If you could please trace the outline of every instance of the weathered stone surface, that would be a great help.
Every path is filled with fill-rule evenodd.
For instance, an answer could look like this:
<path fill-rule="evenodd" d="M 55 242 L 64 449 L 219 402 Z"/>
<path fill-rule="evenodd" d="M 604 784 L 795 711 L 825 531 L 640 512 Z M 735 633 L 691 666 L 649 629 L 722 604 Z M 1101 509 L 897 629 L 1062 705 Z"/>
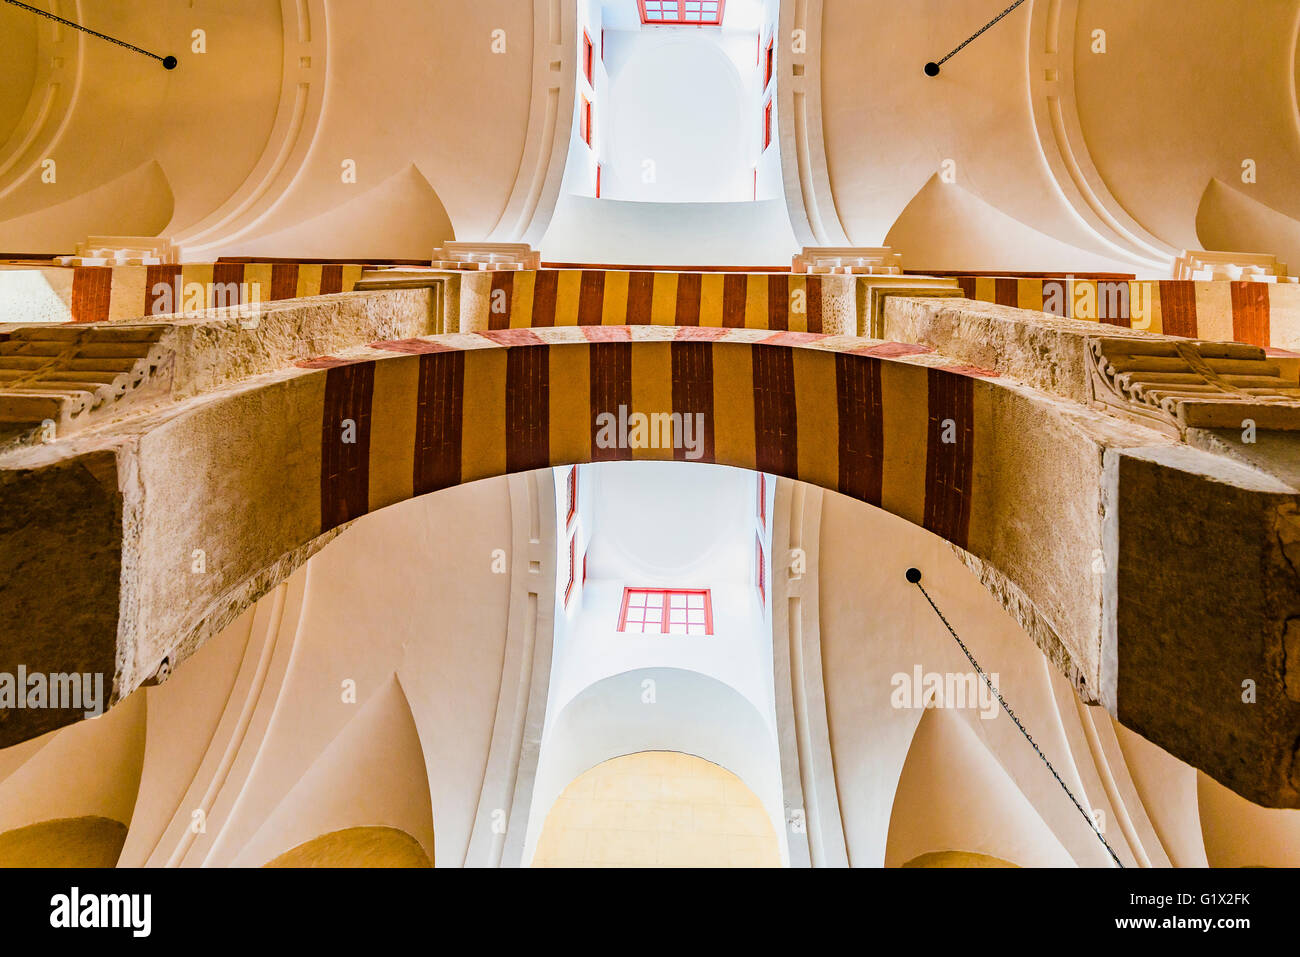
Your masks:
<path fill-rule="evenodd" d="M 433 292 L 426 287 L 375 292 L 357 292 L 264 303 L 220 316 L 221 310 L 210 310 L 192 317 L 180 317 L 169 323 L 172 346 L 178 357 L 173 397 L 180 399 L 253 376 L 277 370 L 299 359 L 331 354 L 362 343 L 432 334 L 435 324 Z"/>
<path fill-rule="evenodd" d="M 975 472 L 969 553 L 996 558 L 996 577 L 987 571 L 980 575 L 1050 658 L 1059 664 L 1085 701 L 1114 705 L 1103 684 L 1103 637 L 1100 625 L 1105 577 L 1096 570 L 1104 544 L 1102 497 L 1105 449 L 1147 445 L 1163 441 L 1160 435 L 1142 427 L 1089 412 L 1075 405 L 1011 383 L 993 393 L 987 403 L 987 431 L 996 437 L 998 450 L 986 469 Z"/>
<path fill-rule="evenodd" d="M 1115 489 L 1109 517 L 1116 541 L 1113 618 L 1107 622 L 1116 657 L 1117 716 L 1122 723 L 1260 804 L 1283 807 L 1300 807 L 1300 768 L 1295 755 L 1300 736 L 1300 703 L 1288 694 L 1287 636 L 1300 611 L 1300 575 L 1287 551 L 1300 505 L 1300 493 L 1273 478 L 1190 448 L 1176 447 L 1108 454 L 1107 468 Z"/>
<path fill-rule="evenodd" d="M 298 359 L 329 354 L 366 342 L 425 335 L 435 331 L 437 292 L 426 287 L 379 292 L 348 293 L 209 310 L 154 322 L 140 321 L 22 327 L 0 342 L 0 448 L 49 441 L 40 423 L 49 419 L 57 435 L 64 436 L 95 423 L 110 422 L 283 367 Z"/>
<path fill-rule="evenodd" d="M 1089 394 L 1086 345 L 1089 338 L 1101 335 L 1159 340 L 1163 337 L 1093 322 L 1056 318 L 1040 313 L 963 299 L 940 300 L 893 297 L 885 305 L 883 339 L 928 345 L 943 354 L 986 368 L 995 368 L 1008 377 L 1050 393 L 1082 403 L 1087 402 Z"/>
<path fill-rule="evenodd" d="M 0 673 L 15 675 L 21 665 L 29 672 L 101 674 L 106 698 L 117 674 L 119 585 L 123 555 L 123 515 L 115 451 L 111 447 L 24 469 L 0 471 Z M 83 711 L 0 709 L 0 749 L 83 718 Z"/>
<path fill-rule="evenodd" d="M 1007 447 L 995 461 L 1019 464 L 1018 493 L 1044 504 L 1043 521 L 1022 528 L 1007 522 L 1014 510 L 998 506 L 1001 561 L 996 568 L 967 554 L 964 559 L 1085 698 L 1102 703 L 1126 725 L 1253 800 L 1271 806 L 1300 807 L 1300 706 L 1295 695 L 1300 649 L 1300 442 L 1289 432 L 1268 431 L 1264 415 L 1255 430 L 1189 428 L 1182 422 L 1155 432 L 1141 426 L 1144 410 L 1128 410 L 1117 400 L 1106 417 L 1077 412 L 1090 401 L 1088 352 L 1100 336 L 1148 350 L 1168 338 L 1072 320 L 1033 317 L 1009 308 L 974 302 L 894 299 L 886 305 L 886 337 L 921 343 L 1073 401 L 1058 416 L 1079 428 L 1073 441 L 1044 445 L 1043 436 L 1058 426 L 1042 401 L 1028 417 L 1005 409 L 996 431 Z M 1296 384 L 1269 368 L 1267 387 L 1285 401 Z M 1243 702 L 1245 681 L 1254 682 L 1255 703 Z M 1254 347 L 1232 346 L 1251 351 L 1250 362 L 1267 365 Z M 1100 535 L 1099 548 L 1087 555 L 1094 528 Z M 1054 466 L 1042 457 L 1066 450 Z M 1014 387 L 998 403 L 1008 406 Z"/>

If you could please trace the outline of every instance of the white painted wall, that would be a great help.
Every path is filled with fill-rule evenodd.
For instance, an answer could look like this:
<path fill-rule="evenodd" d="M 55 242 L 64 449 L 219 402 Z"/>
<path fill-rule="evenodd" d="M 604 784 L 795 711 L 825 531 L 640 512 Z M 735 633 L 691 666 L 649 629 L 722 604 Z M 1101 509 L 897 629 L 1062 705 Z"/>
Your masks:
<path fill-rule="evenodd" d="M 592 466 L 596 481 L 594 523 L 599 533 L 592 542 L 592 577 L 607 579 L 638 577 L 650 584 L 689 584 L 693 579 L 710 580 L 716 584 L 747 584 L 745 532 L 752 520 L 755 498 L 745 490 L 753 487 L 754 475 L 743 470 L 698 463 L 643 462 Z"/>
<path fill-rule="evenodd" d="M 574 111 L 561 196 L 572 194 L 594 199 L 596 195 L 596 171 L 598 163 L 606 160 L 607 147 L 608 99 L 609 79 L 602 53 L 602 32 L 605 10 L 598 0 L 577 0 L 577 27 L 574 40 L 576 47 L 577 77 L 573 107 Z M 581 110 L 584 97 L 593 103 L 593 121 L 592 142 L 589 146 L 582 138 Z M 594 84 L 587 81 L 584 66 L 584 30 L 594 45 L 593 70 Z"/>
<path fill-rule="evenodd" d="M 724 266 L 789 266 L 793 254 L 799 251 L 784 199 L 745 203 L 650 203 L 597 199 L 562 192 L 541 247 L 544 259 L 551 262 L 681 266 L 703 265 Z"/>
<path fill-rule="evenodd" d="M 232 819 L 225 820 L 211 862 L 229 864 L 257 835 L 270 814 L 288 799 L 296 786 L 367 711 L 376 696 L 387 693 L 407 711 L 427 773 L 437 865 L 460 866 L 465 856 L 488 755 L 504 656 L 511 576 L 493 573 L 493 549 L 511 547 L 508 481 L 498 477 L 406 501 L 360 519 L 309 562 L 301 617 L 281 640 L 293 643 L 293 653 L 274 712 L 258 746 L 258 761 L 242 788 Z M 264 833 L 256 841 L 268 859 L 293 845 L 271 846 Z M 366 819 L 361 803 L 348 826 L 386 822 Z M 344 700 L 343 681 L 355 682 L 356 703 Z M 400 723 L 390 707 L 379 718 L 386 725 Z M 410 798 L 394 793 L 391 800 L 408 803 Z M 400 695 L 393 694 L 394 679 L 402 686 Z"/>
<path fill-rule="evenodd" d="M 608 139 L 605 194 L 608 198 L 644 202 L 745 202 L 753 199 L 753 169 L 758 157 L 757 67 L 754 61 L 758 35 L 658 26 L 635 32 L 611 31 L 606 37 L 606 64 L 610 78 L 606 124 Z"/>
<path fill-rule="evenodd" d="M 554 715 L 585 688 L 604 677 L 643 667 L 683 668 L 710 675 L 741 692 L 774 728 L 771 692 L 770 634 L 754 582 L 754 474 L 741 470 L 701 464 L 638 462 L 581 466 L 578 564 L 580 577 L 584 541 L 588 549 L 588 583 L 575 591 L 568 608 L 557 611 L 555 649 L 548 714 Z M 709 588 L 713 599 L 714 633 L 712 637 L 628 635 L 616 631 L 624 586 Z M 567 539 L 557 538 L 557 595 L 562 596 L 567 579 Z M 565 495 L 557 494 L 557 522 L 564 523 Z M 562 488 L 569 469 L 556 470 L 557 487 Z"/>
<path fill-rule="evenodd" d="M 765 174 L 776 168 L 777 178 L 763 174 L 759 200 L 780 197 L 779 159 L 775 142 L 763 160 L 761 125 L 764 92 L 758 53 L 760 36 L 767 37 L 775 20 L 776 0 L 730 0 L 722 27 L 643 26 L 621 0 L 617 3 L 606 2 L 594 16 L 606 27 L 602 99 L 597 122 L 604 168 L 603 195 L 608 199 L 660 203 L 752 202 L 754 195 L 754 169 L 762 165 Z M 579 0 L 580 17 L 587 6 L 595 7 L 594 0 Z"/>
<path fill-rule="evenodd" d="M 756 474 L 742 470 L 696 463 L 638 462 L 581 466 L 578 516 L 569 528 L 578 538 L 579 577 L 584 546 L 588 556 L 588 583 L 575 591 L 567 609 L 557 600 L 551 685 L 524 859 L 529 861 L 551 803 L 575 776 L 612 757 L 640 750 L 672 750 L 695 754 L 735 772 L 754 790 L 771 814 L 787 862 L 773 691 L 770 614 L 760 603 L 755 581 Z M 714 634 L 710 636 L 623 635 L 617 628 L 624 587 L 709 588 L 712 594 Z M 557 537 L 557 597 L 567 585 L 568 534 Z M 568 499 L 562 491 L 556 495 L 556 521 L 565 529 Z M 555 469 L 556 489 L 565 489 L 569 468 Z M 653 703 L 645 702 L 646 679 L 653 681 Z"/>
<path fill-rule="evenodd" d="M 577 44 L 580 67 L 563 189 L 541 246 L 544 259 L 551 262 L 626 265 L 682 265 L 763 266 L 786 265 L 798 248 L 785 205 L 778 132 L 779 119 L 774 105 L 772 146 L 762 149 L 762 107 L 775 94 L 776 74 L 765 91 L 759 51 L 774 31 L 779 0 L 730 0 L 723 28 L 641 26 L 633 4 L 578 0 Z M 582 29 L 584 24 L 597 48 L 594 87 L 588 85 L 581 71 Z M 594 102 L 593 146 L 581 140 L 579 118 L 583 95 Z M 602 165 L 602 198 L 595 201 L 597 163 Z M 647 182 L 646 160 L 653 164 L 653 181 Z M 603 61 L 600 54 L 602 26 L 605 31 Z"/>
<path fill-rule="evenodd" d="M 783 62 L 790 39 L 777 35 L 780 0 L 762 0 L 760 9 L 755 12 L 760 21 L 758 71 L 755 75 L 755 104 L 760 120 L 766 103 L 770 101 L 772 105 L 772 141 L 770 147 L 763 149 L 760 130 L 756 165 L 758 174 L 756 198 L 760 201 L 775 200 L 785 201 L 785 191 L 780 144 L 780 113 L 777 86 Z M 771 81 L 764 87 L 764 62 L 769 41 L 773 49 L 773 71 Z"/>

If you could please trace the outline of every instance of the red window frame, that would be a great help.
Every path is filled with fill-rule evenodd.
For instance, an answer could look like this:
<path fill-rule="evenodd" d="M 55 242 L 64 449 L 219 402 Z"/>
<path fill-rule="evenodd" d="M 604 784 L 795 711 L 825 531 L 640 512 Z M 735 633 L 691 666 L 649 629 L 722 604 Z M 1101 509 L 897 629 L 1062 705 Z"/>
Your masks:
<path fill-rule="evenodd" d="M 758 492 L 757 513 L 761 527 L 766 528 L 767 517 L 766 514 L 766 477 L 765 473 L 759 473 L 758 478 Z"/>
<path fill-rule="evenodd" d="M 622 633 L 649 634 L 707 637 L 714 635 L 711 596 L 711 589 L 662 588 L 649 587 L 624 587 L 617 631 Z M 629 622 L 629 603 L 633 595 L 661 596 L 662 604 L 658 610 L 660 617 L 658 622 L 646 620 Z M 692 633 L 689 629 L 701 622 L 692 622 L 690 612 L 697 609 L 686 608 L 686 622 L 673 622 L 674 612 L 681 611 L 683 607 L 672 605 L 672 599 L 676 597 L 686 597 L 688 605 L 691 596 L 702 596 L 704 633 Z M 687 632 L 674 632 L 670 630 L 672 625 L 685 624 Z M 644 631 L 645 627 L 652 624 L 662 625 L 660 632 Z M 641 627 L 642 631 L 627 632 L 629 623 Z M 646 609 L 653 610 L 651 600 L 647 596 Z"/>
<path fill-rule="evenodd" d="M 580 137 L 590 149 L 592 145 L 592 131 L 593 109 L 591 101 L 584 95 L 582 98 L 582 105 Z"/>
<path fill-rule="evenodd" d="M 771 146 L 772 138 L 772 118 L 773 102 L 770 98 L 764 107 L 763 122 L 763 149 L 765 150 Z"/>
<path fill-rule="evenodd" d="M 769 41 L 766 52 L 763 88 L 766 91 L 772 80 L 774 73 L 774 45 L 775 39 L 774 35 Z"/>
<path fill-rule="evenodd" d="M 577 466 L 573 465 L 570 469 L 567 480 L 567 501 L 566 530 L 572 522 L 577 513 L 578 507 L 578 479 Z"/>
<path fill-rule="evenodd" d="M 564 604 L 566 608 L 576 585 L 576 535 L 570 536 L 569 547 L 569 576 L 564 595 Z"/>
<path fill-rule="evenodd" d="M 756 535 L 756 573 L 757 585 L 760 595 L 761 602 L 766 605 L 766 566 L 765 555 L 761 538 Z"/>
<path fill-rule="evenodd" d="M 603 169 L 602 165 L 598 163 L 596 169 L 595 196 L 598 200 L 602 195 L 602 177 Z"/>
<path fill-rule="evenodd" d="M 595 50 L 593 42 L 585 28 L 583 33 L 584 45 L 584 51 L 583 55 L 584 71 L 589 85 L 594 89 L 594 68 Z"/>
<path fill-rule="evenodd" d="M 637 0 L 642 24 L 647 25 L 721 25 L 725 14 L 726 0 Z M 688 15 L 693 12 L 701 14 L 699 19 L 687 19 Z M 649 18 L 652 13 L 663 14 L 658 19 Z M 693 10 L 697 3 L 702 10 Z M 716 12 L 711 8 L 716 4 Z"/>

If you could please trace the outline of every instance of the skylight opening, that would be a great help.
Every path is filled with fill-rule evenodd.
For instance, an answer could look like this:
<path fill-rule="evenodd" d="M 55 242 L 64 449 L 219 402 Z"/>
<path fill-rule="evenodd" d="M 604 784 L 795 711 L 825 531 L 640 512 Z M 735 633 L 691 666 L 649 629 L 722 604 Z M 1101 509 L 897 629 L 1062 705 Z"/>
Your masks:
<path fill-rule="evenodd" d="M 638 0 L 642 23 L 650 25 L 721 25 L 725 10 L 725 0 Z"/>

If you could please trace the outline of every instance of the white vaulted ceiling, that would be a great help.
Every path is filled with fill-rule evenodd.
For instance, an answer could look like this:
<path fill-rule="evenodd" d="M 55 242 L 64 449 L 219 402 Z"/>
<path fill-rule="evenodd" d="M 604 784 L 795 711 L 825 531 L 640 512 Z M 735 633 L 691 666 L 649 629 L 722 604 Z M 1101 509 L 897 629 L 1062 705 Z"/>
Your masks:
<path fill-rule="evenodd" d="M 535 146 L 554 61 L 576 70 L 569 0 L 304 0 L 158 0 L 149 4 L 39 0 L 59 14 L 182 61 L 176 70 L 4 5 L 0 19 L 0 251 L 66 252 L 89 234 L 163 233 L 204 259 L 223 254 L 428 258 L 430 240 L 502 238 L 519 212 L 551 216 L 537 172 L 564 159 Z M 1300 263 L 1300 112 L 1297 107 L 1300 0 L 1190 0 L 1172 7 L 1115 0 L 1029 0 L 946 64 L 939 78 L 920 69 L 974 32 L 1002 8 L 985 0 L 821 0 L 816 46 L 829 211 L 855 246 L 895 242 L 908 267 L 1161 271 L 1182 248 L 1235 248 Z M 569 82 L 559 87 L 555 137 L 567 138 Z M 782 145 L 788 188 L 799 189 L 798 151 Z M 934 182 L 946 159 L 954 163 L 955 184 Z M 41 162 L 57 160 L 57 182 L 42 183 Z M 563 41 L 535 44 L 536 22 Z M 196 29 L 206 31 L 206 54 L 190 51 Z M 1242 182 L 1243 161 L 1254 160 L 1257 182 Z M 356 163 L 356 184 L 340 177 L 346 160 Z M 1092 52 L 1097 30 L 1105 31 L 1106 53 Z M 794 82 L 778 54 L 779 82 Z"/>
<path fill-rule="evenodd" d="M 1300 2 L 1272 0 L 1246 4 L 1207 0 L 1171 5 L 1117 0 L 1030 0 L 945 64 L 939 77 L 926 77 L 921 67 L 946 53 L 999 12 L 1000 4 L 922 0 L 898 6 L 852 0 L 824 0 L 821 60 L 826 156 L 837 211 L 855 245 L 880 245 L 893 230 L 909 267 L 1059 269 L 1060 245 L 1077 250 L 1077 262 L 1097 269 L 1105 259 L 1128 271 L 1168 258 L 1183 248 L 1223 248 L 1222 242 L 1253 242 L 1249 250 L 1300 256 L 1288 226 L 1300 217 L 1300 116 L 1295 105 Z M 1249 235 L 1232 235 L 1212 215 L 1208 229 L 1197 228 L 1202 198 L 1215 179 L 1250 202 L 1263 204 Z M 968 199 L 929 200 L 924 216 L 915 207 L 947 159 L 954 162 L 955 185 L 989 208 L 982 224 L 996 235 L 954 249 L 952 226 L 976 232 Z M 1258 163 L 1258 184 L 1243 184 L 1241 163 L 1249 157 Z M 1024 248 L 1027 228 L 1047 237 L 1040 252 Z M 1106 53 L 1094 53 L 1095 31 L 1105 31 Z M 1017 224 L 998 226 L 999 213 Z"/>
<path fill-rule="evenodd" d="M 0 136 L 13 131 L 0 145 L 0 251 L 65 252 L 89 234 L 136 234 L 146 227 L 179 239 L 208 256 L 270 249 L 268 254 L 305 255 L 301 227 L 329 213 L 330 239 L 313 236 L 315 254 L 429 257 L 431 238 L 448 239 L 452 230 L 485 234 L 502 214 L 518 171 L 527 127 L 533 52 L 531 2 L 516 0 L 462 2 L 395 0 L 379 5 L 361 0 L 161 0 L 145 5 L 120 1 L 91 4 L 43 0 L 61 15 L 158 53 L 175 53 L 181 65 L 168 73 L 157 62 L 10 7 L 0 8 Z M 147 200 L 123 177 L 154 162 L 170 187 L 175 206 L 159 224 L 136 210 Z M 386 229 L 395 202 L 426 229 L 402 226 L 392 236 L 353 250 L 352 241 Z M 120 216 L 106 216 L 89 198 L 111 184 Z M 41 162 L 50 157 L 57 162 L 57 182 L 42 183 Z M 356 163 L 356 183 L 344 183 L 340 170 L 347 159 Z M 193 30 L 205 30 L 206 53 L 192 53 Z M 504 30 L 505 53 L 492 53 L 492 30 Z M 23 216 L 42 215 L 39 230 Z"/>

